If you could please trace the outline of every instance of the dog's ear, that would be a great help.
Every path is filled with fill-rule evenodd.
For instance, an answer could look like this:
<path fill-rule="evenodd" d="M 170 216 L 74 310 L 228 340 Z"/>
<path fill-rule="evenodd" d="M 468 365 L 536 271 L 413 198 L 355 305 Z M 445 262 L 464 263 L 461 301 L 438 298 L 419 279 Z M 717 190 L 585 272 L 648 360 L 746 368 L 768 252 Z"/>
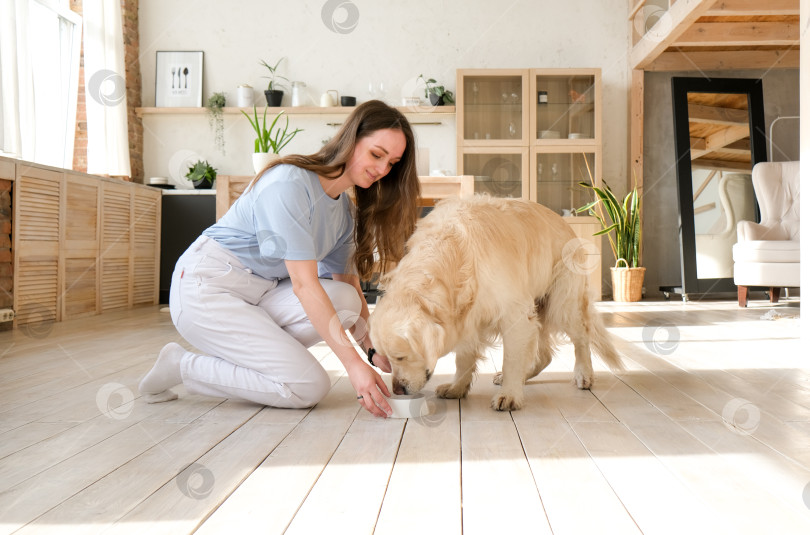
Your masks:
<path fill-rule="evenodd" d="M 432 322 L 428 324 L 427 329 L 429 335 L 425 337 L 425 358 L 432 367 L 443 354 L 443 350 L 445 342 L 446 332 L 445 327 L 438 323 Z"/>
<path fill-rule="evenodd" d="M 436 362 L 444 353 L 443 349 L 446 341 L 446 330 L 444 326 L 428 317 L 424 317 L 419 319 L 416 323 L 412 324 L 412 332 L 414 335 L 409 341 L 411 348 L 432 368 Z"/>

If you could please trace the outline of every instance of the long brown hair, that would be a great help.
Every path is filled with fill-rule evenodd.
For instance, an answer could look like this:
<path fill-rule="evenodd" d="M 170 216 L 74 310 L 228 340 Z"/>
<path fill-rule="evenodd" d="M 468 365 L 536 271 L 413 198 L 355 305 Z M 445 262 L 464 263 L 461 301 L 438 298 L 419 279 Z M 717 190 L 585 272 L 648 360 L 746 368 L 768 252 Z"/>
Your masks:
<path fill-rule="evenodd" d="M 410 124 L 403 114 L 379 100 L 371 100 L 358 106 L 346 120 L 338 133 L 317 152 L 310 155 L 288 155 L 274 161 L 258 174 L 259 177 L 268 169 L 281 164 L 291 164 L 308 170 L 328 179 L 336 179 L 343 174 L 359 140 L 383 129 L 401 130 L 406 140 L 406 148 L 400 160 L 392 166 L 387 175 L 367 189 L 354 187 L 354 196 L 357 207 L 354 231 L 356 249 L 352 260 L 361 279 L 370 280 L 374 272 L 376 252 L 380 272 L 385 273 L 387 267 L 397 263 L 403 257 L 405 240 L 413 233 L 418 216 L 418 200 L 420 196 L 420 185 L 416 170 L 415 139 Z"/>

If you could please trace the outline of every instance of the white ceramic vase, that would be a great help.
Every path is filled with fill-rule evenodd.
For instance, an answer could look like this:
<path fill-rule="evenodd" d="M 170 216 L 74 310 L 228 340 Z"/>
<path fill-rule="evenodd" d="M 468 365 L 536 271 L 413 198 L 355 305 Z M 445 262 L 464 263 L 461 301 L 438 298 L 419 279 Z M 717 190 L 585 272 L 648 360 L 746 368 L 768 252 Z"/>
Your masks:
<path fill-rule="evenodd" d="M 253 161 L 254 172 L 258 174 L 261 171 L 269 164 L 276 159 L 280 158 L 280 154 L 270 153 L 253 153 L 252 157 Z"/>
<path fill-rule="evenodd" d="M 253 88 L 249 85 L 245 84 L 237 87 L 237 107 L 252 107 L 254 103 L 254 99 Z"/>

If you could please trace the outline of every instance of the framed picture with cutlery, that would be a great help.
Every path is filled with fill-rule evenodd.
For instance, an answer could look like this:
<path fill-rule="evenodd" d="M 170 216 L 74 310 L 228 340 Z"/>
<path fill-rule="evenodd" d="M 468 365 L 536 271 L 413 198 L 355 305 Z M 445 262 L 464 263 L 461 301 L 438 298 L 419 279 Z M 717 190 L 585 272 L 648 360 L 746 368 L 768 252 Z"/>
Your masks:
<path fill-rule="evenodd" d="M 156 107 L 202 107 L 203 51 L 156 51 Z"/>

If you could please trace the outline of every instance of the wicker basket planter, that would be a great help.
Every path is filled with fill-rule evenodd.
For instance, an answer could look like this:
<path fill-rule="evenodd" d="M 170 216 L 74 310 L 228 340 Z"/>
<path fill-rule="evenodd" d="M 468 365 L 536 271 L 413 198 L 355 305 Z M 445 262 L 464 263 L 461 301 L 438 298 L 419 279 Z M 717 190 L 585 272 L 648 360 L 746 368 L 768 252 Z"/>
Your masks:
<path fill-rule="evenodd" d="M 611 268 L 612 291 L 614 302 L 636 302 L 641 300 L 644 276 L 646 268 L 640 267 L 641 257 L 642 226 L 641 221 L 641 199 L 637 186 L 633 186 L 623 200 L 615 195 L 606 182 L 603 189 L 595 184 L 591 175 L 591 183 L 580 182 L 581 186 L 592 190 L 596 196 L 595 200 L 576 210 L 578 212 L 586 211 L 599 220 L 602 229 L 593 235 L 607 235 L 616 261 L 615 266 Z M 624 263 L 624 267 L 619 267 L 620 263 Z"/>
<path fill-rule="evenodd" d="M 636 302 L 641 300 L 644 277 L 646 269 L 645 267 L 611 267 L 612 292 L 614 301 L 621 302 Z"/>

